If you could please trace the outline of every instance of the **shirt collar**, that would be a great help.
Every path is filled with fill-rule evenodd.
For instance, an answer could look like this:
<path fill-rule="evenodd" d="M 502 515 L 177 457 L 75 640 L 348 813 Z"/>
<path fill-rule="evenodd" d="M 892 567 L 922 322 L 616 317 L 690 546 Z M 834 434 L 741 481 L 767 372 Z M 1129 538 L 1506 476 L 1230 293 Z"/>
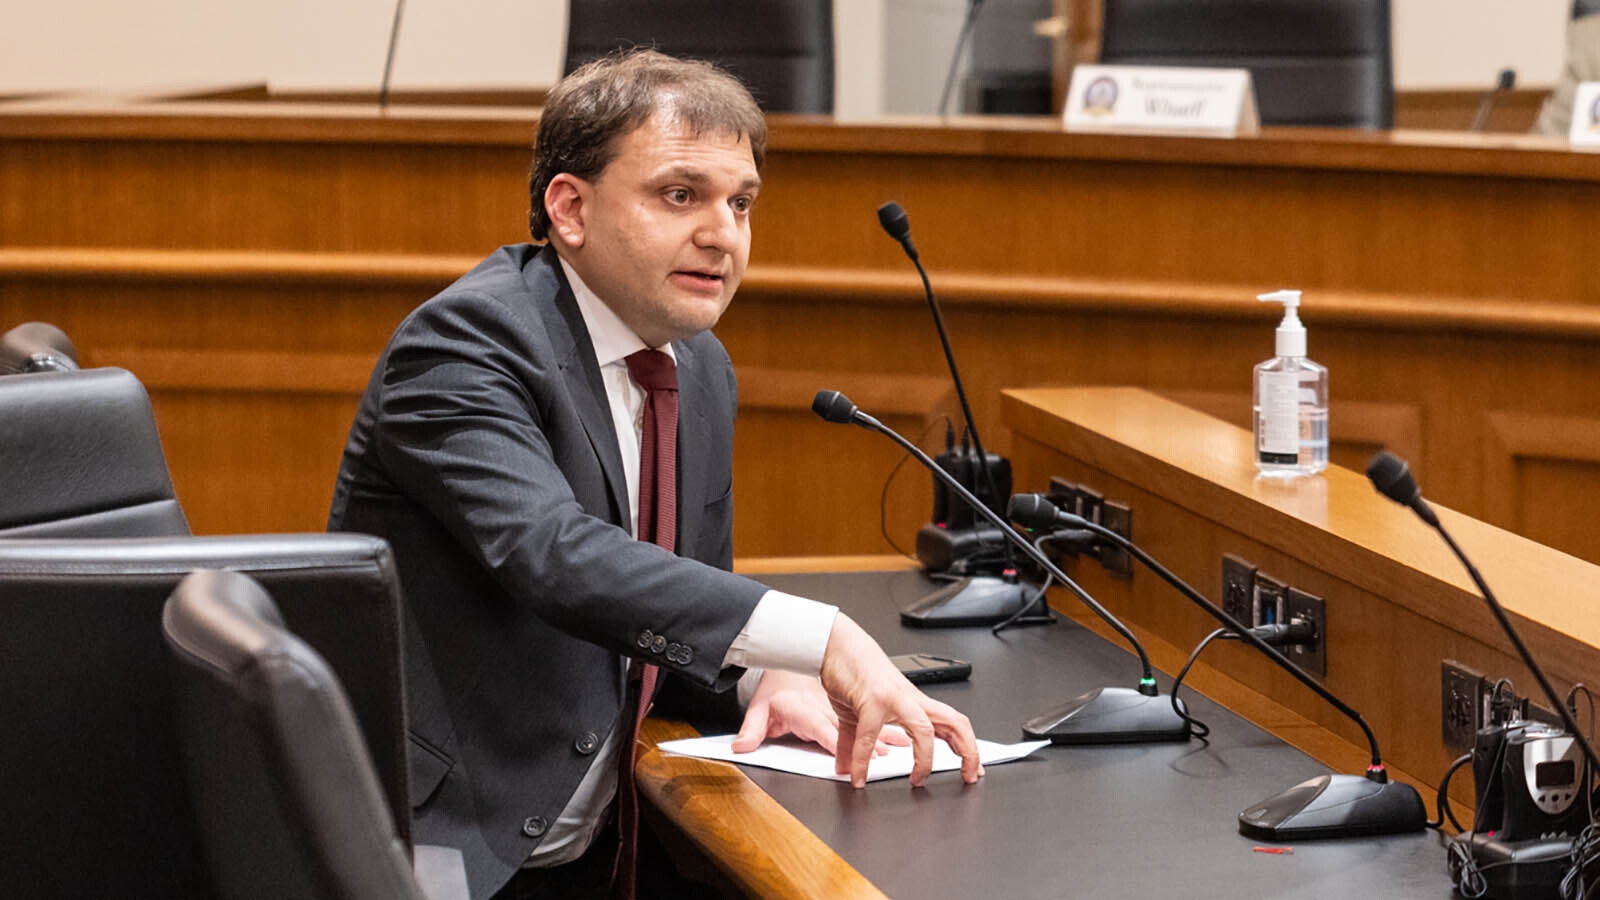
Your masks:
<path fill-rule="evenodd" d="M 602 368 L 622 361 L 632 353 L 650 348 L 614 311 L 585 284 L 566 260 L 558 255 L 558 260 L 573 292 L 581 315 L 590 337 L 598 366 Z M 670 343 L 660 349 L 676 361 L 675 353 Z"/>

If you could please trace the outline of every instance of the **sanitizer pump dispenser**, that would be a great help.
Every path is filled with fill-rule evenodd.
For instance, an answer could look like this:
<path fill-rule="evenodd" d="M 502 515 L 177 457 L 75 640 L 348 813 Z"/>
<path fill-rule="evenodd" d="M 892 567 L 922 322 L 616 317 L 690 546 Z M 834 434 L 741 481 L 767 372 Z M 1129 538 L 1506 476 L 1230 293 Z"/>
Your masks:
<path fill-rule="evenodd" d="M 1328 369 L 1306 358 L 1307 332 L 1298 315 L 1302 292 L 1295 290 L 1282 290 L 1257 296 L 1259 301 L 1283 303 L 1284 316 L 1276 331 L 1276 356 L 1255 366 L 1253 382 L 1253 421 L 1257 469 L 1265 476 L 1290 478 L 1318 474 L 1328 465 Z"/>

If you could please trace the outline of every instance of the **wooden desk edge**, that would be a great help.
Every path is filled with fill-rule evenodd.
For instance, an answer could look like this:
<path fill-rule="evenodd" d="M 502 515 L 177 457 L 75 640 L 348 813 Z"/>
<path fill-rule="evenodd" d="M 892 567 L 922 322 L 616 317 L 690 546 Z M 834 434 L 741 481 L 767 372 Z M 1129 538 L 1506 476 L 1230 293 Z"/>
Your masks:
<path fill-rule="evenodd" d="M 886 900 L 886 896 L 736 767 L 729 764 L 671 755 L 655 748 L 658 742 L 697 735 L 692 727 L 678 722 L 647 718 L 641 733 L 645 746 L 637 765 L 637 781 L 645 801 L 659 811 L 680 833 L 718 866 L 724 876 L 748 896 L 781 900 Z"/>

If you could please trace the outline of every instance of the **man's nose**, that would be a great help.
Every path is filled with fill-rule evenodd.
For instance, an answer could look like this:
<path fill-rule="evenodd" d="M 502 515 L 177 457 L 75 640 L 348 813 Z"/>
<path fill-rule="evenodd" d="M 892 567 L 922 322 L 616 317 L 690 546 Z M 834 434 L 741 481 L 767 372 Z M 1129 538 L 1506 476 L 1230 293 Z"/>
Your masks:
<path fill-rule="evenodd" d="M 711 204 L 699 223 L 695 236 L 697 245 L 731 252 L 739 239 L 741 231 L 738 219 L 731 207 L 725 204 Z"/>

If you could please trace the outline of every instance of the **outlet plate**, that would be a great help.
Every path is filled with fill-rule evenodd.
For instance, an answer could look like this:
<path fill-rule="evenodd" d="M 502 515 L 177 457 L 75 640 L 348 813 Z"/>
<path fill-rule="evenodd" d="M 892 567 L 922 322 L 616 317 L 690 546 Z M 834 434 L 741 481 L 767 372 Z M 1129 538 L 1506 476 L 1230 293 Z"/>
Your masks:
<path fill-rule="evenodd" d="M 1460 754 L 1472 751 L 1478 730 L 1483 726 L 1485 699 L 1487 684 L 1482 675 L 1452 660 L 1443 660 L 1441 668 L 1441 738 L 1446 749 L 1453 753 Z"/>
<path fill-rule="evenodd" d="M 1101 542 L 1097 547 L 1098 558 L 1103 567 L 1114 577 L 1126 580 L 1132 579 L 1133 561 L 1130 553 L 1122 547 Z M 1100 506 L 1101 512 L 1101 525 L 1124 538 L 1132 540 L 1132 510 L 1127 505 L 1112 501 L 1103 501 Z"/>
<path fill-rule="evenodd" d="M 1252 607 L 1257 566 L 1233 554 L 1224 554 L 1222 561 L 1222 604 L 1224 612 L 1248 628 L 1254 625 Z"/>
<path fill-rule="evenodd" d="M 1306 671 L 1320 678 L 1325 678 L 1327 667 L 1326 649 L 1327 645 L 1326 604 L 1322 598 L 1290 586 L 1284 598 L 1282 622 L 1293 622 L 1298 619 L 1310 622 L 1314 632 L 1311 644 L 1298 644 L 1283 648 L 1285 655 Z"/>

